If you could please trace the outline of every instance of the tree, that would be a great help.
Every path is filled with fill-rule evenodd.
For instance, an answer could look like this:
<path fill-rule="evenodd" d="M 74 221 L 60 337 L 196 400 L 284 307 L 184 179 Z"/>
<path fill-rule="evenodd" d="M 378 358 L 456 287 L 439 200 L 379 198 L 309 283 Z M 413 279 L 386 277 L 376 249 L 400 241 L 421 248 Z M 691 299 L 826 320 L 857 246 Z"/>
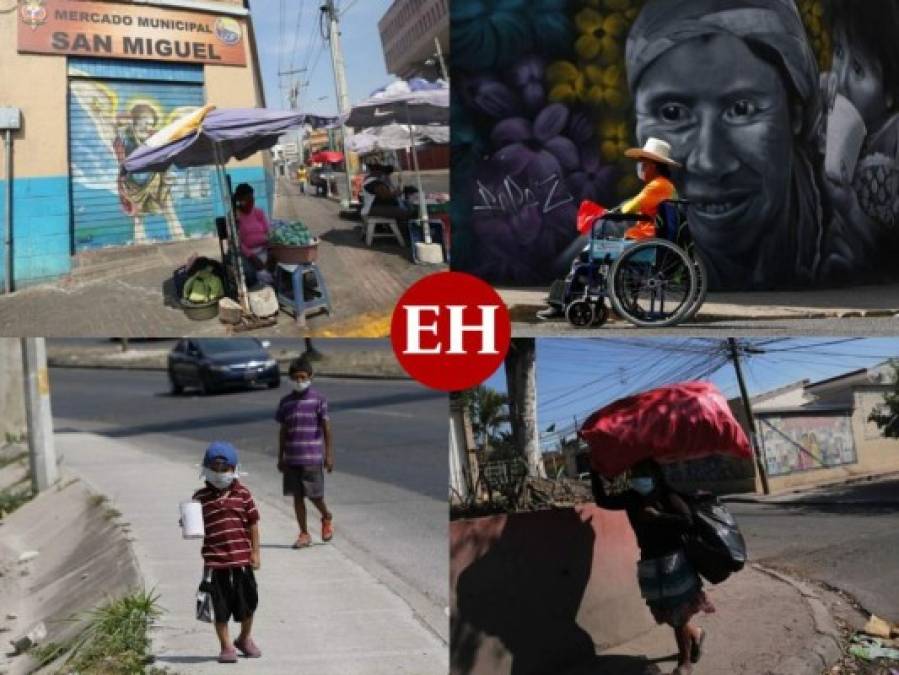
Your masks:
<path fill-rule="evenodd" d="M 488 453 L 492 442 L 499 440 L 498 430 L 501 425 L 509 421 L 508 405 L 509 401 L 508 396 L 483 384 L 462 393 L 463 400 L 472 422 L 472 427 L 477 445 Z"/>
<path fill-rule="evenodd" d="M 893 370 L 893 390 L 884 394 L 884 402 L 882 406 L 878 406 L 873 409 L 868 418 L 868 422 L 874 422 L 885 436 L 891 438 L 899 438 L 899 360 L 891 360 L 890 365 Z"/>
<path fill-rule="evenodd" d="M 546 475 L 538 439 L 536 412 L 536 378 L 535 374 L 536 346 L 534 338 L 517 338 L 512 341 L 505 360 L 505 368 L 509 398 L 510 417 L 513 442 L 519 456 L 524 458 L 527 462 L 530 475 L 546 478 Z"/>

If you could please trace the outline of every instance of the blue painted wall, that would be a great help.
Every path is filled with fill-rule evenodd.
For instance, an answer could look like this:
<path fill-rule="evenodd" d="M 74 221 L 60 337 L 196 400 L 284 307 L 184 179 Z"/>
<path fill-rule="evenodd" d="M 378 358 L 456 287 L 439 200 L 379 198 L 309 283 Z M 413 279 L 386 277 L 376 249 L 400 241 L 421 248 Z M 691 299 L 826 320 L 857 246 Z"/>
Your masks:
<path fill-rule="evenodd" d="M 54 279 L 69 272 L 71 268 L 70 245 L 69 181 L 67 176 L 16 178 L 13 182 L 13 265 L 14 287 L 21 288 L 31 284 Z M 5 212 L 6 186 L 4 181 L 0 181 L 0 222 Z M 0 276 L 5 276 L 8 256 L 4 249 L 0 255 Z M 2 227 L 7 227 L 4 221 Z"/>
<path fill-rule="evenodd" d="M 232 190 L 239 184 L 244 182 L 250 184 L 254 191 L 255 205 L 263 210 L 271 220 L 272 214 L 272 204 L 273 194 L 269 187 L 272 183 L 271 177 L 267 175 L 264 167 L 240 167 L 226 170 L 231 179 Z M 212 182 L 214 193 L 215 212 L 218 217 L 224 215 L 224 203 L 221 199 L 217 181 L 213 175 Z"/>

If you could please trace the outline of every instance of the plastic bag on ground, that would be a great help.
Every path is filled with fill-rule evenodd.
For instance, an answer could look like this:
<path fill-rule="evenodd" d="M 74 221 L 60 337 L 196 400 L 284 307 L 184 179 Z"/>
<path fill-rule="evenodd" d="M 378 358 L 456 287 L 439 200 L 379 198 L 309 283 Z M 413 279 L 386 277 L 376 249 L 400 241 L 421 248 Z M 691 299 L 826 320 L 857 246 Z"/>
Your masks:
<path fill-rule="evenodd" d="M 737 457 L 751 459 L 752 453 L 747 436 L 733 415 L 725 398 L 713 383 L 692 381 L 662 387 L 618 400 L 591 414 L 581 427 L 579 434 L 590 447 L 592 468 L 603 476 L 610 477 L 620 474 L 642 460 L 652 458 L 662 463 L 700 458 L 716 454 L 729 454 Z"/>

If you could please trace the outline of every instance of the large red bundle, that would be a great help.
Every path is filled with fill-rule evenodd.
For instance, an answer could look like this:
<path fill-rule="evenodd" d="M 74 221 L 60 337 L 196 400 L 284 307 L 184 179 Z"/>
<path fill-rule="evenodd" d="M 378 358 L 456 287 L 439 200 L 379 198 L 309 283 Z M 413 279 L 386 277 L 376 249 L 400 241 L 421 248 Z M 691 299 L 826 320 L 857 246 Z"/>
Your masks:
<path fill-rule="evenodd" d="M 747 436 L 733 415 L 724 397 L 714 384 L 706 382 L 688 382 L 658 388 L 616 401 L 590 415 L 578 432 L 590 447 L 592 468 L 607 478 L 619 474 L 643 459 L 653 458 L 661 462 L 668 462 L 705 457 L 718 452 L 751 459 L 752 453 Z"/>

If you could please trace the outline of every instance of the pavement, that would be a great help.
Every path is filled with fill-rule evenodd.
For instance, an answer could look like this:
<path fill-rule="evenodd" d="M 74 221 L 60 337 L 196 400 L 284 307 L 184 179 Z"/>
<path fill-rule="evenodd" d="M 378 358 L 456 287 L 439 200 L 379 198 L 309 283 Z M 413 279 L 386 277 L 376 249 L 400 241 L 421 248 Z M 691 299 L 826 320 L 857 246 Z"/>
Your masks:
<path fill-rule="evenodd" d="M 220 258 L 219 242 L 214 236 L 177 242 L 105 249 L 81 253 L 75 258 L 73 273 L 55 282 L 28 287 L 0 298 L 0 332 L 7 336 L 82 336 L 164 337 L 228 335 L 231 329 L 215 319 L 197 322 L 187 318 L 172 296 L 171 274 L 194 254 Z M 370 249 L 361 240 L 359 224 L 338 218 L 339 205 L 330 200 L 300 195 L 298 187 L 281 178 L 274 199 L 274 217 L 286 220 L 302 219 L 321 240 L 318 262 L 332 299 L 332 315 L 318 314 L 308 316 L 308 332 L 297 325 L 290 314 L 280 312 L 277 325 L 263 329 L 266 336 L 294 336 L 306 334 L 352 337 L 382 337 L 389 334 L 390 315 L 400 294 L 412 283 L 444 266 L 414 265 L 408 249 L 380 240 Z"/>
<path fill-rule="evenodd" d="M 414 609 L 398 594 L 336 546 L 320 542 L 316 519 L 311 519 L 315 546 L 297 552 L 289 547 L 296 535 L 296 521 L 257 491 L 256 498 L 261 515 L 261 568 L 257 573 L 260 602 L 254 621 L 253 636 L 263 652 L 262 659 L 240 663 L 235 669 L 256 674 L 279 673 L 351 674 L 446 673 L 448 665 L 447 644 L 421 620 Z M 200 540 L 182 540 L 177 522 L 178 502 L 189 498 L 199 484 L 195 474 L 183 466 L 121 439 L 87 433 L 56 433 L 56 444 L 68 468 L 96 491 L 109 497 L 111 505 L 121 511 L 133 537 L 132 545 L 146 586 L 155 590 L 165 611 L 152 635 L 156 665 L 194 674 L 222 672 L 215 660 L 219 648 L 211 626 L 194 619 L 194 597 L 201 574 Z M 256 487 L 253 476 L 244 479 L 251 492 Z"/>
<path fill-rule="evenodd" d="M 693 622 L 708 631 L 701 660 L 693 669 L 693 675 L 818 675 L 839 659 L 841 637 L 831 612 L 850 610 L 839 597 L 758 566 L 750 565 L 717 586 L 707 586 L 706 590 L 716 609 L 715 613 L 698 615 Z M 625 643 L 600 652 L 594 661 L 576 668 L 564 675 L 586 675 L 599 672 L 620 675 L 655 675 L 672 672 L 677 665 L 676 643 L 670 626 L 656 626 L 652 630 Z"/>
<path fill-rule="evenodd" d="M 899 475 L 894 474 L 872 479 L 864 479 L 783 495 L 752 498 L 724 498 L 742 530 L 752 560 L 802 578 L 819 582 L 848 594 L 863 610 L 894 622 L 899 622 L 899 568 L 895 564 L 899 551 Z"/>
<path fill-rule="evenodd" d="M 680 326 L 679 331 L 691 328 L 706 330 L 720 324 L 731 326 L 735 324 L 751 329 L 777 326 L 782 324 L 799 326 L 837 320 L 844 329 L 853 322 L 879 320 L 885 320 L 894 332 L 899 326 L 896 321 L 891 321 L 899 312 L 899 283 L 877 286 L 863 286 L 844 288 L 810 289 L 798 291 L 709 293 L 703 306 L 693 320 Z M 572 327 L 564 320 L 541 322 L 533 315 L 545 306 L 546 288 L 498 288 L 498 292 L 509 308 L 515 334 L 569 334 L 583 336 L 585 330 Z M 627 321 L 613 320 L 598 330 L 635 329 Z"/>
<path fill-rule="evenodd" d="M 446 457 L 446 396 L 410 381 L 393 380 L 338 379 L 317 377 L 315 387 L 328 398 L 335 445 L 335 471 L 326 478 L 326 499 L 340 534 L 332 543 L 404 597 L 437 634 L 447 635 L 448 575 L 446 498 L 448 481 Z M 86 432 L 123 440 L 157 457 L 180 464 L 183 473 L 194 480 L 199 459 L 211 439 L 227 439 L 239 448 L 242 470 L 247 472 L 254 494 L 268 499 L 283 514 L 293 520 L 292 501 L 281 494 L 281 475 L 276 471 L 277 435 L 274 411 L 286 388 L 236 391 L 210 396 L 189 393 L 172 397 L 165 374 L 151 371 L 55 369 L 50 370 L 51 400 L 56 432 Z"/>

